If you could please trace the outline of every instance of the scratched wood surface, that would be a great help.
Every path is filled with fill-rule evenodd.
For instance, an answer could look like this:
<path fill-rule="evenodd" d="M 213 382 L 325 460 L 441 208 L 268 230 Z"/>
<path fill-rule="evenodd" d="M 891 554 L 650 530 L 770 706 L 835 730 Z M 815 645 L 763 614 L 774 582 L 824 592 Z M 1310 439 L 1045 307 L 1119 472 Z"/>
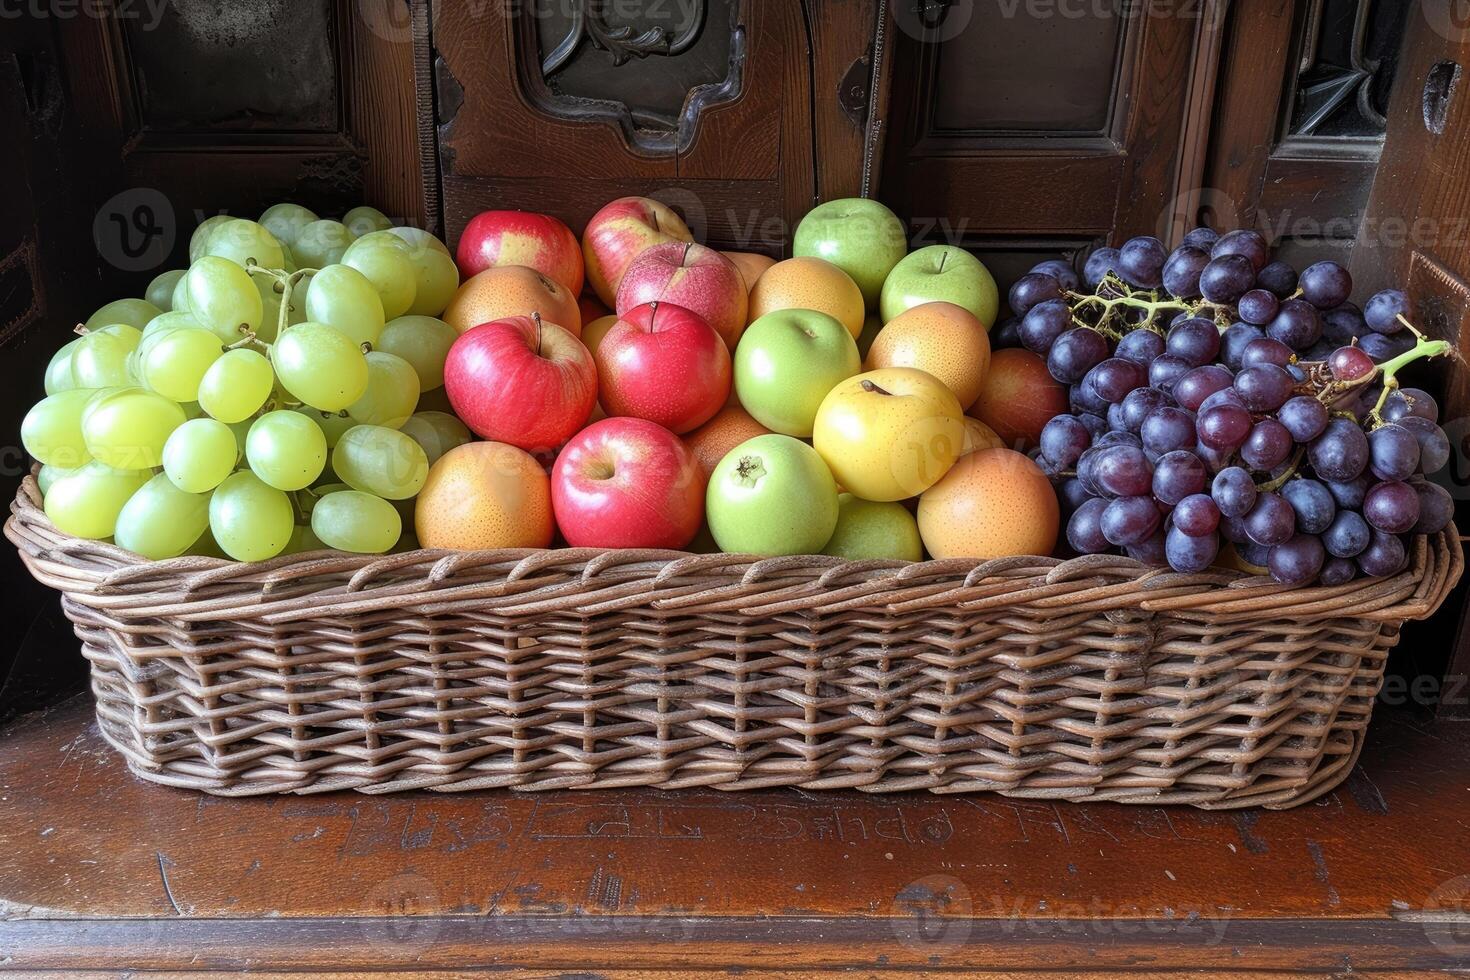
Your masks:
<path fill-rule="evenodd" d="M 981 796 L 661 792 L 286 797 L 227 801 L 137 782 L 98 737 L 84 699 L 20 721 L 0 737 L 0 970 L 167 969 L 352 970 L 351 976 L 410 964 L 420 975 L 518 965 L 536 969 L 671 970 L 682 976 L 696 951 L 723 969 L 1019 969 L 1039 965 L 1100 972 L 1147 960 L 1155 968 L 1282 969 L 1470 967 L 1470 749 L 1466 740 L 1407 715 L 1380 716 L 1359 769 L 1343 788 L 1314 804 L 1286 812 L 1211 813 L 1186 809 L 1031 803 Z"/>

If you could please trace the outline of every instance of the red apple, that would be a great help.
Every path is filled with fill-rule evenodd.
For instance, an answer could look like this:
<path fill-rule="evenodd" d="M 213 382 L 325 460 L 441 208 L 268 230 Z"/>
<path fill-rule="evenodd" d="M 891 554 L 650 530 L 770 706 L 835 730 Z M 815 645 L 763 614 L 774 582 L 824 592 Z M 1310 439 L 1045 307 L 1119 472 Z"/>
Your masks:
<path fill-rule="evenodd" d="M 691 242 L 694 236 L 676 213 L 658 201 L 642 197 L 623 197 L 610 202 L 595 214 L 584 229 L 582 243 L 587 280 L 603 303 L 610 308 L 614 306 L 618 287 L 625 271 L 639 253 L 649 246 L 672 241 Z"/>
<path fill-rule="evenodd" d="M 702 317 L 676 304 L 652 302 L 629 309 L 603 336 L 594 355 L 601 387 L 601 404 L 609 416 L 631 416 L 649 420 L 680 434 L 696 429 L 724 406 L 731 386 L 731 358 L 723 340 Z"/>
<path fill-rule="evenodd" d="M 1041 431 L 1053 416 L 1067 412 L 1069 404 L 1067 388 L 1053 379 L 1048 371 L 1045 359 L 1030 351 L 1019 348 L 1009 348 L 993 352 L 980 397 L 968 408 L 968 414 L 989 426 L 1008 448 L 1026 448 L 1038 444 Z"/>
<path fill-rule="evenodd" d="M 696 459 L 681 439 L 656 423 L 634 418 L 608 418 L 585 428 L 562 449 L 552 469 L 552 503 L 558 526 L 572 547 L 681 549 L 689 545 L 703 521 L 704 483 Z"/>
<path fill-rule="evenodd" d="M 456 252 L 456 261 L 464 281 L 487 268 L 511 265 L 527 266 L 562 284 L 575 296 L 581 292 L 584 276 L 582 253 L 576 236 L 565 223 L 550 215 L 512 210 L 484 211 L 470 220 L 460 237 Z"/>
<path fill-rule="evenodd" d="M 645 303 L 659 301 L 679 305 L 701 316 L 721 336 L 732 353 L 746 324 L 747 292 L 737 267 L 720 252 L 703 245 L 692 243 L 669 242 L 648 247 L 635 258 L 626 271 L 617 292 L 617 310 L 620 314 Z"/>
<path fill-rule="evenodd" d="M 597 400 L 597 371 L 591 354 L 572 333 L 539 317 L 514 316 L 476 326 L 462 334 L 451 347 L 445 363 L 445 390 L 453 410 L 467 426 L 484 439 L 506 443 L 531 451 L 559 447 L 584 424 Z"/>

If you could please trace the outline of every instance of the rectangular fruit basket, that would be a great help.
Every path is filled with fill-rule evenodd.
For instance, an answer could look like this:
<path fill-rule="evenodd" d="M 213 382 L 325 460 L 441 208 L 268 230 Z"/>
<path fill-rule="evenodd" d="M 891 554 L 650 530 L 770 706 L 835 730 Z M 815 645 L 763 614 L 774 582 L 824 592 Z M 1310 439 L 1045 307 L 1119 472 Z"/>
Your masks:
<path fill-rule="evenodd" d="M 59 591 L 89 662 L 100 730 L 141 779 L 220 794 L 662 787 L 989 791 L 1022 798 L 1232 807 L 1300 805 L 1344 780 L 1360 751 L 1386 660 L 1403 622 L 1432 614 L 1460 576 L 1464 563 L 1454 530 L 1414 541 L 1407 570 L 1388 578 L 1285 591 L 1269 580 L 1223 571 L 1183 575 L 1116 557 L 851 562 L 820 556 L 769 559 L 645 551 L 418 551 L 381 557 L 323 553 L 245 564 L 195 557 L 151 563 L 112 545 L 65 536 L 45 519 L 34 477 L 25 479 L 4 529 L 34 576 Z"/>

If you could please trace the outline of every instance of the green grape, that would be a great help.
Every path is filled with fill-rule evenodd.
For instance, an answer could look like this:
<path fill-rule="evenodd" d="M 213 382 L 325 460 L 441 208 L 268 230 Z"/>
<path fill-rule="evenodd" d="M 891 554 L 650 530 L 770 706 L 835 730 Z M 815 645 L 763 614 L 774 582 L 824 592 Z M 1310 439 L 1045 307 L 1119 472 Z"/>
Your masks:
<path fill-rule="evenodd" d="M 410 226 L 397 226 L 388 230 L 394 235 L 402 239 L 415 251 L 425 248 L 437 251 L 446 256 L 452 255 L 442 240 L 425 230 Z"/>
<path fill-rule="evenodd" d="M 177 403 L 159 394 L 135 387 L 97 391 L 84 410 L 82 428 L 87 450 L 99 461 L 113 468 L 128 470 L 150 469 L 161 465 L 163 447 L 169 435 L 186 421 L 184 413 Z"/>
<path fill-rule="evenodd" d="M 189 308 L 187 269 L 185 275 L 176 282 L 170 299 L 169 310 L 175 312 L 188 312 Z"/>
<path fill-rule="evenodd" d="M 74 386 L 83 390 L 136 384 L 129 369 L 129 355 L 138 347 L 137 342 L 129 343 L 129 337 L 97 330 L 83 337 L 71 353 L 71 373 Z"/>
<path fill-rule="evenodd" d="M 116 470 L 96 459 L 53 482 L 45 498 L 44 507 L 47 516 L 58 529 L 76 537 L 99 540 L 112 535 L 120 512 L 132 495 L 151 479 L 152 474 L 146 470 Z"/>
<path fill-rule="evenodd" d="M 300 406 L 292 410 L 304 415 L 318 425 L 323 431 L 329 448 L 334 448 L 342 434 L 359 424 L 344 411 L 334 412 L 324 412 L 308 406 Z"/>
<path fill-rule="evenodd" d="M 104 305 L 92 314 L 84 325 L 89 332 L 114 324 L 128 324 L 140 330 L 153 318 L 164 312 L 147 300 L 130 298 L 117 300 Z"/>
<path fill-rule="evenodd" d="M 36 475 L 38 487 L 44 498 L 49 491 L 51 486 L 57 481 L 78 471 L 79 467 L 70 469 L 51 465 L 42 465 Z"/>
<path fill-rule="evenodd" d="M 416 282 L 415 269 L 404 248 L 377 246 L 360 247 L 362 240 L 360 239 L 343 255 L 342 264 L 357 270 L 372 283 L 379 296 L 384 317 L 388 319 L 396 318 L 408 310 L 415 298 Z M 390 234 L 394 241 L 400 241 Z"/>
<path fill-rule="evenodd" d="M 238 341 L 247 331 L 257 331 L 262 323 L 263 307 L 261 296 L 250 275 L 240 266 L 224 258 L 207 254 L 191 266 L 186 277 L 189 313 L 201 324 L 227 343 Z"/>
<path fill-rule="evenodd" d="M 341 263 L 327 266 L 314 275 L 305 294 L 306 321 L 325 324 L 337 330 L 356 344 L 376 345 L 385 323 L 384 310 L 377 290 L 369 279 L 357 270 Z"/>
<path fill-rule="evenodd" d="M 278 203 L 267 208 L 260 217 L 259 223 L 274 235 L 276 239 L 289 248 L 294 245 L 302 229 L 318 219 L 317 214 L 302 206 L 291 203 Z"/>
<path fill-rule="evenodd" d="M 346 250 L 353 242 L 356 236 L 339 221 L 324 219 L 313 222 L 301 229 L 292 251 L 303 267 L 320 269 L 332 264 L 339 263 Z"/>
<path fill-rule="evenodd" d="M 198 397 L 200 408 L 214 418 L 227 423 L 243 421 L 261 408 L 274 390 L 275 378 L 269 360 L 260 352 L 247 348 L 228 350 L 208 367 L 198 386 Z"/>
<path fill-rule="evenodd" d="M 437 316 L 446 309 L 460 285 L 459 271 L 453 259 L 446 254 L 430 249 L 424 249 L 413 253 L 410 257 L 415 267 L 416 288 L 415 299 L 408 309 L 409 314 Z"/>
<path fill-rule="evenodd" d="M 343 490 L 324 495 L 316 503 L 311 514 L 311 528 L 322 542 L 332 548 L 356 553 L 379 554 L 386 552 L 396 543 L 402 532 L 402 520 L 394 507 L 382 498 L 356 490 Z"/>
<path fill-rule="evenodd" d="M 246 457 L 251 469 L 262 481 L 280 490 L 298 490 L 307 487 L 321 474 L 327 459 L 326 439 L 322 431 L 312 420 L 301 414 L 286 409 L 264 414 L 251 425 L 246 440 Z"/>
<path fill-rule="evenodd" d="M 225 424 L 214 419 L 200 418 L 187 421 L 172 432 L 163 447 L 162 462 L 164 472 L 176 487 L 188 493 L 205 493 L 215 488 L 236 469 L 241 453 L 234 432 Z"/>
<path fill-rule="evenodd" d="M 283 551 L 289 542 L 295 525 L 293 508 L 285 492 L 268 485 L 251 472 L 241 471 L 230 475 L 211 495 L 209 505 L 209 528 L 218 546 L 230 557 L 240 561 L 260 561 L 273 557 Z"/>
<path fill-rule="evenodd" d="M 387 322 L 376 346 L 377 350 L 395 355 L 407 361 L 414 369 L 424 392 L 440 387 L 444 382 L 444 366 L 450 348 L 459 336 L 457 331 L 442 320 L 430 316 L 410 314 Z"/>
<path fill-rule="evenodd" d="M 272 270 L 283 268 L 285 253 L 280 241 L 263 226 L 256 222 L 245 219 L 232 219 L 218 225 L 211 233 L 203 255 L 223 257 L 243 268 L 253 264 Z"/>
<path fill-rule="evenodd" d="M 209 496 L 201 493 L 190 493 L 180 490 L 165 474 L 158 474 L 136 491 L 118 514 L 113 539 L 118 546 L 153 560 L 159 560 L 177 557 L 187 551 L 207 529 L 209 524 Z"/>
<path fill-rule="evenodd" d="M 212 532 L 207 528 L 186 552 L 187 555 L 200 556 L 229 560 L 229 556 L 221 549 L 215 540 Z"/>
<path fill-rule="evenodd" d="M 339 478 L 354 488 L 392 500 L 401 500 L 417 495 L 427 478 L 428 464 L 426 452 L 412 438 L 397 430 L 380 426 L 358 425 L 341 436 L 332 454 L 332 465 Z"/>
<path fill-rule="evenodd" d="M 256 275 L 252 279 L 261 297 L 263 311 L 261 324 L 256 333 L 257 339 L 264 343 L 273 343 L 278 335 L 280 307 L 284 294 L 284 283 L 273 278 Z M 286 326 L 294 325 L 305 321 L 305 294 L 312 276 L 306 275 L 293 284 Z"/>
<path fill-rule="evenodd" d="M 430 466 L 450 450 L 471 441 L 471 436 L 467 427 L 454 415 L 442 412 L 430 411 L 414 413 L 399 429 L 408 435 L 423 448 Z"/>
<path fill-rule="evenodd" d="M 303 554 L 316 551 L 327 550 L 327 547 L 317 536 L 309 524 L 298 524 L 293 529 L 291 537 L 286 547 L 282 553 L 289 555 Z"/>
<path fill-rule="evenodd" d="M 189 402 L 198 400 L 201 381 L 208 370 L 222 355 L 223 349 L 217 335 L 203 328 L 185 328 L 170 331 L 153 342 L 145 353 L 140 353 L 140 379 L 144 386 L 176 402 Z"/>
<path fill-rule="evenodd" d="M 359 346 L 340 332 L 324 324 L 309 321 L 288 329 L 271 348 L 271 360 L 280 383 L 295 399 L 323 411 L 332 412 L 344 410 L 362 395 L 368 384 L 367 360 Z"/>
<path fill-rule="evenodd" d="M 21 423 L 21 437 L 24 448 L 31 456 L 43 464 L 68 469 L 77 468 L 91 460 L 92 454 L 87 450 L 82 427 L 82 417 L 87 404 L 96 393 L 90 390 L 72 389 L 48 396 L 31 408 Z"/>
<path fill-rule="evenodd" d="M 142 330 L 129 324 L 119 323 L 105 326 L 91 332 L 88 336 L 108 336 L 120 339 L 130 347 L 136 347 L 141 341 L 143 334 Z"/>
<path fill-rule="evenodd" d="M 187 273 L 187 269 L 177 269 L 162 272 L 151 281 L 145 292 L 145 299 L 163 312 L 171 311 L 175 291 L 179 283 Z"/>
<path fill-rule="evenodd" d="M 419 396 L 419 380 L 412 366 L 404 359 L 386 352 L 374 351 L 366 355 L 369 372 L 368 384 L 362 396 L 348 408 L 349 417 L 360 423 L 398 428 L 412 415 Z"/>
<path fill-rule="evenodd" d="M 78 337 L 59 348 L 52 356 L 45 371 L 44 380 L 44 391 L 49 395 L 76 388 L 72 370 L 72 356 L 84 338 Z"/>
<path fill-rule="evenodd" d="M 359 237 L 372 231 L 386 230 L 392 227 L 392 222 L 379 210 L 369 206 L 363 205 L 351 209 L 343 218 L 343 223 L 354 235 Z"/>
<path fill-rule="evenodd" d="M 214 230 L 222 224 L 233 219 L 229 214 L 219 214 L 207 218 L 198 225 L 191 236 L 189 246 L 189 262 L 193 262 L 206 253 L 206 248 L 208 241 Z"/>

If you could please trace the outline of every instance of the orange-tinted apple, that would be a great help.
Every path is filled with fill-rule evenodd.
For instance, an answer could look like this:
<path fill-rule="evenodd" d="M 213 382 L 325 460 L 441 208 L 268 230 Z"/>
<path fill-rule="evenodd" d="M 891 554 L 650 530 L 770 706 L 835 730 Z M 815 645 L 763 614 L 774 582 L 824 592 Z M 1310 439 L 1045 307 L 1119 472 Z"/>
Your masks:
<path fill-rule="evenodd" d="M 585 323 L 580 339 L 586 348 L 595 355 L 597 349 L 601 341 L 618 321 L 618 316 L 609 314 Z"/>
<path fill-rule="evenodd" d="M 575 294 L 555 280 L 536 270 L 522 266 L 501 266 L 487 269 L 474 275 L 460 286 L 441 318 L 461 333 L 481 324 L 514 316 L 540 315 L 543 320 L 560 326 L 576 336 L 581 336 L 581 317 Z"/>
<path fill-rule="evenodd" d="M 797 257 L 774 263 L 759 279 L 750 294 L 749 315 L 751 322 L 771 311 L 789 309 L 810 309 L 826 313 L 839 321 L 855 339 L 861 334 L 865 316 L 864 300 L 859 288 L 849 275 L 832 263 L 813 257 Z"/>
<path fill-rule="evenodd" d="M 591 218 L 583 232 L 582 246 L 587 280 L 603 304 L 610 308 L 615 305 L 617 289 L 626 270 L 639 253 L 649 246 L 672 241 L 690 242 L 694 238 L 687 226 L 671 208 L 651 198 L 631 196 L 614 200 L 603 207 Z"/>
<path fill-rule="evenodd" d="M 911 367 L 927 371 L 947 385 L 963 406 L 973 404 L 983 389 L 991 358 L 990 344 L 985 326 L 969 311 L 953 303 L 931 302 L 912 307 L 888 322 L 878 334 L 868 352 L 864 368 L 869 371 L 884 367 Z"/>
<path fill-rule="evenodd" d="M 1044 359 L 1032 352 L 1017 347 L 993 352 L 984 387 L 978 399 L 970 406 L 968 413 L 988 425 L 1008 446 L 1025 448 L 1037 444 L 1042 429 L 1051 418 L 1068 410 L 1067 388 L 1051 377 Z"/>
<path fill-rule="evenodd" d="M 718 251 L 696 243 L 670 242 L 649 247 L 637 256 L 625 272 L 617 293 L 617 311 L 620 315 L 637 306 L 655 301 L 675 304 L 699 315 L 720 335 L 732 352 L 746 324 L 747 293 L 737 268 Z"/>
<path fill-rule="evenodd" d="M 756 283 L 766 270 L 776 263 L 776 259 L 761 253 L 733 251 L 725 251 L 721 253 L 734 264 L 740 273 L 747 292 L 753 289 Z"/>
<path fill-rule="evenodd" d="M 770 431 L 759 423 L 737 404 L 728 405 L 702 426 L 683 437 L 693 453 L 706 479 L 721 459 L 733 448 L 743 442 L 758 435 L 766 434 Z"/>
<path fill-rule="evenodd" d="M 550 545 L 554 529 L 550 484 L 543 467 L 524 450 L 498 442 L 471 442 L 448 451 L 433 464 L 415 503 L 415 529 L 421 547 L 470 550 L 509 548 L 545 548 Z"/>
<path fill-rule="evenodd" d="M 462 277 L 467 279 L 488 268 L 515 265 L 532 268 L 559 282 L 575 295 L 581 292 L 584 279 L 583 257 L 577 238 L 565 223 L 550 215 L 514 210 L 483 211 L 468 222 L 458 242 L 456 260 Z"/>
<path fill-rule="evenodd" d="M 1059 527 L 1059 508 L 1055 492 L 1040 468 L 1024 454 L 1003 448 L 982 450 L 961 458 L 939 482 L 921 495 L 916 519 L 925 548 L 935 558 L 960 558 L 989 559 L 1020 555 L 1049 555 L 1055 546 Z"/>

